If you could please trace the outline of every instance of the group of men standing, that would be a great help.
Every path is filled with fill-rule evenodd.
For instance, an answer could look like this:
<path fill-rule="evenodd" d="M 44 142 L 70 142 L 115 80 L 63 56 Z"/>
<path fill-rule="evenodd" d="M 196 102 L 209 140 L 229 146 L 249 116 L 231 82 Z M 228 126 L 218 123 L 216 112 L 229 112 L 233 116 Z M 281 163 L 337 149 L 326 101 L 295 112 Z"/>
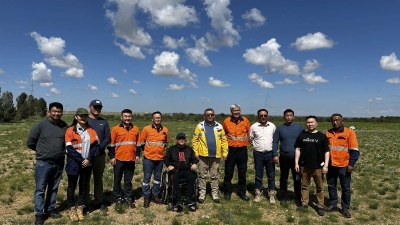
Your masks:
<path fill-rule="evenodd" d="M 342 190 L 342 212 L 345 217 L 351 217 L 348 211 L 350 203 L 350 189 L 351 173 L 359 155 L 355 132 L 343 126 L 343 117 L 339 114 L 332 115 L 331 120 L 333 128 L 327 131 L 325 135 L 317 131 L 317 119 L 314 115 L 306 118 L 307 131 L 300 125 L 294 122 L 294 112 L 290 109 L 285 110 L 283 115 L 285 123 L 277 127 L 268 120 L 268 110 L 262 109 L 257 111 L 258 122 L 252 125 L 246 117 L 241 114 L 241 108 L 237 103 L 230 106 L 231 115 L 224 120 L 222 124 L 215 121 L 215 112 L 210 107 L 204 111 L 204 119 L 195 128 L 191 148 L 187 149 L 186 142 L 186 135 L 181 133 L 176 136 L 177 144 L 171 147 L 180 157 L 170 156 L 170 159 L 184 160 L 178 164 L 167 160 L 166 164 L 169 170 L 186 169 L 194 170 L 198 169 L 199 203 L 204 203 L 206 196 L 206 177 L 209 173 L 211 184 L 211 196 L 214 203 L 219 203 L 219 171 L 221 160 L 225 162 L 224 177 L 224 199 L 230 201 L 232 192 L 232 179 L 236 165 L 238 174 L 237 193 L 238 197 L 245 201 L 251 199 L 246 195 L 247 185 L 248 144 L 252 144 L 255 170 L 255 201 L 260 202 L 263 195 L 263 175 L 265 169 L 268 180 L 268 196 L 271 204 L 275 204 L 276 189 L 275 184 L 275 164 L 279 164 L 281 172 L 280 181 L 281 202 L 288 202 L 287 183 L 290 169 L 292 174 L 296 204 L 302 209 L 308 206 L 308 187 L 312 176 L 316 184 L 318 200 L 318 214 L 323 215 L 323 197 L 322 174 L 327 174 L 330 205 L 326 211 L 336 211 L 338 202 L 336 183 L 339 177 Z M 89 105 L 88 125 L 96 131 L 99 141 L 99 151 L 88 165 L 92 167 L 94 183 L 94 209 L 108 210 L 103 198 L 103 176 L 105 165 L 105 149 L 108 145 L 111 166 L 114 166 L 114 182 L 113 191 L 116 204 L 124 202 L 131 208 L 135 208 L 135 202 L 131 199 L 133 178 L 135 166 L 139 161 L 141 151 L 143 151 L 143 178 L 142 189 L 145 208 L 149 207 L 151 201 L 161 205 L 159 197 L 161 176 L 164 161 L 165 151 L 169 138 L 169 130 L 161 125 L 162 115 L 159 111 L 152 113 L 152 124 L 145 126 L 140 134 L 137 125 L 132 124 L 132 110 L 126 109 L 121 112 L 121 123 L 110 129 L 108 122 L 99 116 L 103 106 L 100 100 L 92 100 Z M 68 126 L 62 119 L 63 107 L 61 103 L 54 102 L 49 105 L 48 118 L 34 125 L 27 141 L 27 146 L 36 152 L 35 178 L 36 186 L 34 199 L 36 224 L 43 224 L 47 217 L 60 218 L 61 214 L 55 210 L 57 193 L 65 160 L 65 133 Z M 124 177 L 124 196 L 121 195 L 121 178 Z M 191 177 L 189 173 L 180 173 L 185 177 Z M 150 189 L 150 181 L 153 174 L 153 185 Z M 187 158 L 191 163 L 184 163 Z"/>

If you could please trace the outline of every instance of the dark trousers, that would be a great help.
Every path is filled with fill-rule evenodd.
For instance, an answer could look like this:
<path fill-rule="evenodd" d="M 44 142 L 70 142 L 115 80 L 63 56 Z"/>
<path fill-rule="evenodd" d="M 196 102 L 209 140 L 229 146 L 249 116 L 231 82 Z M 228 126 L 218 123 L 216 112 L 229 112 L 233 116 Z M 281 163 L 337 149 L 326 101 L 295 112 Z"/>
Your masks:
<path fill-rule="evenodd" d="M 238 196 L 242 196 L 246 195 L 246 182 L 247 162 L 248 160 L 247 147 L 243 147 L 237 148 L 229 147 L 229 151 L 228 154 L 227 159 L 225 162 L 225 172 L 224 181 L 225 195 L 230 195 L 232 192 L 232 184 L 231 182 L 233 177 L 235 164 L 237 166 L 238 174 Z"/>
<path fill-rule="evenodd" d="M 342 191 L 341 199 L 341 203 L 342 209 L 349 209 L 349 208 L 351 197 L 350 183 L 351 181 L 351 173 L 347 172 L 347 168 L 345 167 L 337 167 L 329 166 L 327 176 L 327 182 L 328 186 L 329 198 L 330 205 L 335 206 L 337 206 L 338 202 L 337 185 L 337 179 L 339 178 L 340 183 Z"/>
<path fill-rule="evenodd" d="M 105 166 L 105 154 L 103 154 L 95 157 L 92 163 L 93 171 L 94 191 L 94 197 L 95 203 L 96 205 L 104 203 L 103 202 L 103 177 Z"/>
<path fill-rule="evenodd" d="M 71 207 L 76 205 L 75 202 L 75 193 L 76 187 L 78 183 L 79 178 L 78 205 L 79 206 L 83 205 L 87 206 L 89 205 L 89 201 L 90 199 L 86 196 L 89 196 L 90 184 L 90 180 L 92 168 L 91 166 L 85 168 L 81 168 L 78 175 L 68 175 L 67 173 L 68 178 L 67 197 L 68 206 Z"/>
<path fill-rule="evenodd" d="M 122 177 L 124 177 L 124 189 L 123 187 L 124 194 L 123 199 L 131 200 L 132 190 L 132 181 L 134 173 L 135 167 L 135 162 L 133 161 L 121 161 L 117 159 L 116 158 L 116 163 L 114 167 L 114 180 L 113 189 L 114 199 L 118 199 L 122 198 L 121 191 L 121 185 Z"/>
<path fill-rule="evenodd" d="M 263 190 L 263 186 L 262 181 L 263 181 L 264 167 L 265 169 L 268 180 L 268 191 L 273 190 L 275 190 L 275 164 L 273 160 L 273 155 L 272 151 L 266 152 L 264 153 L 256 151 L 253 151 L 253 153 L 254 163 L 256 176 L 255 177 L 255 189 L 257 189 L 261 191 Z"/>
<path fill-rule="evenodd" d="M 291 171 L 294 187 L 294 192 L 296 197 L 299 201 L 300 203 L 301 195 L 301 179 L 297 179 L 296 180 L 297 175 L 300 178 L 300 175 L 296 173 L 295 166 L 295 157 L 291 155 L 287 155 L 281 154 L 279 157 L 279 164 L 281 172 L 280 175 L 280 190 L 283 195 L 287 195 L 287 189 L 288 183 L 289 171 Z"/>
<path fill-rule="evenodd" d="M 187 183 L 186 193 L 186 197 L 189 199 L 192 198 L 192 197 L 194 193 L 194 186 L 196 177 L 194 173 L 194 172 L 189 169 L 190 170 L 179 170 L 174 173 L 173 174 L 173 183 L 175 194 L 176 200 L 179 202 L 181 199 L 181 192 L 180 183 L 185 182 Z"/>

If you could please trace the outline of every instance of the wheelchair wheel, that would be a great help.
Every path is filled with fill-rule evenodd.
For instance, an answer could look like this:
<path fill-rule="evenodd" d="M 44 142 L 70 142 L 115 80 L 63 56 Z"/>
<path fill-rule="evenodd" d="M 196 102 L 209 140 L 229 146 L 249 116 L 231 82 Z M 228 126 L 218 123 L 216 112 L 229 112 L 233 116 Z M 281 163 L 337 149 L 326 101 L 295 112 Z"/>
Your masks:
<path fill-rule="evenodd" d="M 163 204 L 167 204 L 168 203 L 168 199 L 169 179 L 168 172 L 166 171 L 164 171 L 162 175 L 161 188 L 160 197 L 162 201 Z"/>
<path fill-rule="evenodd" d="M 171 211 L 175 208 L 174 207 L 172 202 L 169 202 L 167 206 L 167 208 L 170 212 Z"/>

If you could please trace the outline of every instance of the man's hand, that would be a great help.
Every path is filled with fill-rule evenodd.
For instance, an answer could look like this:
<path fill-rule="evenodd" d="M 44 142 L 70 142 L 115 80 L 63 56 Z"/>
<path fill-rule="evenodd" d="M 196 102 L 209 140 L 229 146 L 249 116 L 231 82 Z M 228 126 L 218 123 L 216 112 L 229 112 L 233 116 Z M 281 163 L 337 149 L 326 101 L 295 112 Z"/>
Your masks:
<path fill-rule="evenodd" d="M 323 174 L 327 174 L 328 170 L 328 166 L 324 166 L 322 169 Z"/>
<path fill-rule="evenodd" d="M 135 161 L 135 162 L 137 165 L 140 161 L 140 157 L 138 156 L 136 156 Z"/>
<path fill-rule="evenodd" d="M 223 160 L 226 161 L 227 160 L 227 156 L 223 156 Z"/>
<path fill-rule="evenodd" d="M 90 165 L 90 164 L 89 160 L 85 159 L 82 163 L 82 168 L 85 168 Z"/>
<path fill-rule="evenodd" d="M 113 166 L 117 165 L 116 164 L 116 159 L 114 158 L 112 159 L 110 159 L 110 164 Z"/>
<path fill-rule="evenodd" d="M 354 167 L 349 165 L 347 167 L 347 172 L 351 173 L 354 169 Z"/>
<path fill-rule="evenodd" d="M 191 170 L 193 170 L 193 171 L 197 169 L 197 164 L 192 164 L 191 166 Z"/>
<path fill-rule="evenodd" d="M 170 165 L 169 167 L 168 165 L 168 170 L 170 171 L 174 169 L 174 166 Z"/>
<path fill-rule="evenodd" d="M 295 168 L 296 172 L 299 172 L 299 165 L 297 164 L 296 163 Z"/>
<path fill-rule="evenodd" d="M 277 156 L 276 155 L 273 159 L 273 160 L 275 164 L 279 164 L 279 157 Z"/>

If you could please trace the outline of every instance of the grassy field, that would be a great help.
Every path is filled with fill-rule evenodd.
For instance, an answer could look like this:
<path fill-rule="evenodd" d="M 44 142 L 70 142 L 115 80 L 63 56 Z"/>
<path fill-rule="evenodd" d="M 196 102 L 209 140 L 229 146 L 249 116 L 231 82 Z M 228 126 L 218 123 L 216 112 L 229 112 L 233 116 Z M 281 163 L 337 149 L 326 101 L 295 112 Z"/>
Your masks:
<path fill-rule="evenodd" d="M 249 151 L 249 156 L 247 180 L 247 190 L 251 200 L 243 203 L 234 193 L 231 201 L 225 201 L 220 192 L 221 204 L 214 204 L 209 196 L 196 212 L 185 211 L 181 213 L 167 211 L 166 205 L 159 205 L 151 204 L 149 209 L 143 208 L 143 200 L 141 196 L 142 168 L 141 164 L 136 167 L 133 184 L 134 188 L 134 196 L 137 200 L 137 209 L 120 208 L 116 210 L 112 204 L 112 167 L 107 162 L 104 178 L 105 197 L 110 205 L 108 212 L 104 213 L 97 211 L 91 212 L 85 219 L 84 224 L 400 224 L 400 193 L 399 172 L 400 144 L 398 140 L 400 136 L 400 125 L 393 123 L 345 123 L 346 127 L 352 125 L 356 127 L 361 155 L 353 173 L 352 188 L 351 219 L 345 219 L 337 212 L 327 214 L 323 217 L 319 217 L 313 209 L 306 212 L 296 212 L 294 200 L 284 205 L 270 205 L 265 197 L 258 203 L 253 202 L 254 178 L 254 167 L 251 148 Z M 37 118 L 15 123 L 0 124 L 0 219 L 0 224 L 32 224 L 34 220 L 33 195 L 35 185 L 34 178 L 35 153 L 28 149 L 25 144 L 29 131 L 33 124 L 41 120 Z M 67 179 L 64 173 L 57 198 L 57 204 L 63 215 L 62 219 L 48 219 L 45 224 L 75 224 L 69 222 L 66 198 Z M 163 125 L 169 128 L 171 136 L 169 146 L 175 143 L 174 137 L 179 132 L 186 132 L 189 136 L 188 142 L 197 122 L 191 121 L 170 121 L 164 120 Z M 319 130 L 324 131 L 330 127 L 330 123 L 319 123 Z M 311 188 L 311 204 L 316 201 L 314 184 Z M 276 166 L 276 186 L 279 187 L 279 167 Z M 136 124 L 141 128 L 151 121 L 137 121 Z M 63 117 L 69 124 L 72 120 L 71 115 Z M 119 120 L 109 120 L 110 126 L 117 124 Z M 325 183 L 325 202 L 328 202 L 327 187 Z M 272 121 L 276 125 L 280 125 L 282 120 Z M 221 181 L 223 177 L 223 162 L 221 168 Z M 289 190 L 293 189 L 290 182 Z M 304 124 L 302 120 L 298 122 Z"/>

